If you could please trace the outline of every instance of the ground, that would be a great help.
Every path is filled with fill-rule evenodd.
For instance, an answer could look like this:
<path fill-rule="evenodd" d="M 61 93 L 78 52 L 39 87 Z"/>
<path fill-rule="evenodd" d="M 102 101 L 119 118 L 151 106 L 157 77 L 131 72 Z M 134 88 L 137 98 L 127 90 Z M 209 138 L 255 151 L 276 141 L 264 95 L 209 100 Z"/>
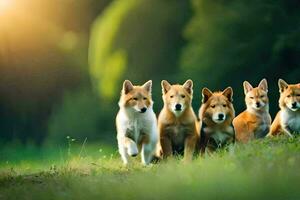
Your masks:
<path fill-rule="evenodd" d="M 18 146 L 2 148 L 0 158 L 0 199 L 31 199 L 75 199 L 161 199 L 295 199 L 300 199 L 300 169 L 300 138 L 289 139 L 284 137 L 254 141 L 246 145 L 238 144 L 224 151 L 217 152 L 211 155 L 196 158 L 193 162 L 186 164 L 179 158 L 175 158 L 146 167 L 142 166 L 139 161 L 139 157 L 132 159 L 131 165 L 127 167 L 123 166 L 115 148 L 102 145 L 84 143 L 83 146 L 69 143 L 66 148 L 62 147 L 55 148 L 45 147 L 41 149 L 33 147 L 22 148 Z"/>

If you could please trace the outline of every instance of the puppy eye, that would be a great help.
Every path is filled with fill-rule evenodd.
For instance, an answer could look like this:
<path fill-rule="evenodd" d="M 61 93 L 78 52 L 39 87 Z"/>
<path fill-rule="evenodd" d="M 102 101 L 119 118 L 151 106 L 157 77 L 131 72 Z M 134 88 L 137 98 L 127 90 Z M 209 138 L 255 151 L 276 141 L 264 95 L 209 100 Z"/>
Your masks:
<path fill-rule="evenodd" d="M 211 105 L 211 108 L 215 108 L 216 106 L 215 105 Z"/>
<path fill-rule="evenodd" d="M 146 96 L 145 98 L 144 96 L 143 100 L 147 100 Z"/>
<path fill-rule="evenodd" d="M 175 96 L 171 95 L 170 98 L 173 98 Z"/>
<path fill-rule="evenodd" d="M 300 97 L 300 94 L 295 95 L 298 97 Z"/>
<path fill-rule="evenodd" d="M 226 104 L 223 104 L 223 107 L 226 107 Z"/>
<path fill-rule="evenodd" d="M 287 95 L 288 98 L 292 97 L 290 96 L 292 95 Z"/>
<path fill-rule="evenodd" d="M 255 98 L 251 96 L 250 99 L 254 99 Z"/>
<path fill-rule="evenodd" d="M 133 100 L 137 101 L 139 99 L 137 98 L 133 98 Z"/>
<path fill-rule="evenodd" d="M 185 95 L 181 95 L 182 98 L 185 98 Z"/>
<path fill-rule="evenodd" d="M 264 98 L 264 95 L 261 95 L 260 98 Z"/>

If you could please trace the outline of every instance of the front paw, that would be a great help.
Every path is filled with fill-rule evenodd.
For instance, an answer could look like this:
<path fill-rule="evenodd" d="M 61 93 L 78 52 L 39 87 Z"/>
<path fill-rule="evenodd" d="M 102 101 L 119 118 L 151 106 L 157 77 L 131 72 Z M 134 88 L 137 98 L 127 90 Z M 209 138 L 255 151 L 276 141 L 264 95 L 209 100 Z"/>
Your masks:
<path fill-rule="evenodd" d="M 138 149 L 136 145 L 131 145 L 128 149 L 127 151 L 128 155 L 132 157 L 136 157 L 137 156 L 139 152 L 138 153 Z"/>
<path fill-rule="evenodd" d="M 155 153 L 155 156 L 158 158 L 162 158 L 163 154 L 163 152 L 161 148 L 158 148 Z"/>

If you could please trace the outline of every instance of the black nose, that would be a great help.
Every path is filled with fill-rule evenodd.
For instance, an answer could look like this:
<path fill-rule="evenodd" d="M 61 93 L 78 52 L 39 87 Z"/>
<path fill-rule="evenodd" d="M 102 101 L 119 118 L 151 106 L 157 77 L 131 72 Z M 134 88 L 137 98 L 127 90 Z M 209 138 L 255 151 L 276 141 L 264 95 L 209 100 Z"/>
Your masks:
<path fill-rule="evenodd" d="M 219 120 L 223 120 L 224 118 L 224 114 L 219 114 L 218 116 Z"/>
<path fill-rule="evenodd" d="M 292 102 L 292 107 L 295 108 L 296 108 L 297 104 L 295 101 L 293 104 Z"/>
<path fill-rule="evenodd" d="M 145 107 L 141 109 L 141 113 L 145 113 L 147 109 L 147 107 L 146 109 Z"/>
<path fill-rule="evenodd" d="M 176 110 L 181 110 L 181 106 L 182 107 L 180 104 L 176 104 L 175 107 Z"/>
<path fill-rule="evenodd" d="M 260 107 L 260 103 L 258 101 L 256 104 L 257 107 Z"/>

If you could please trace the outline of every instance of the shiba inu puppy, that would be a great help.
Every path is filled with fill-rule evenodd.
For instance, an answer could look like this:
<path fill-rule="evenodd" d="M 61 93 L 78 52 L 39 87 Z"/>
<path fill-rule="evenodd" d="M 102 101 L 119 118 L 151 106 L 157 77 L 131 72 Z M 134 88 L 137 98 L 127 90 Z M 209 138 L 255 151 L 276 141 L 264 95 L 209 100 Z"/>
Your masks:
<path fill-rule="evenodd" d="M 187 161 L 193 160 L 192 159 L 199 136 L 196 129 L 196 117 L 191 104 L 193 95 L 193 84 L 192 80 L 188 80 L 182 85 L 172 85 L 166 81 L 164 79 L 161 83 L 163 96 L 164 106 L 159 116 L 158 121 L 158 127 L 160 139 L 160 147 L 157 154 L 160 156 L 167 157 L 175 153 L 184 153 L 184 160 Z"/>
<path fill-rule="evenodd" d="M 279 104 L 280 110 L 277 114 L 272 124 L 270 132 L 267 136 L 272 136 L 277 135 L 282 133 L 292 137 L 294 133 L 300 133 L 300 83 L 296 84 L 287 84 L 284 80 L 280 79 L 279 79 L 278 83 L 280 95 Z"/>
<path fill-rule="evenodd" d="M 119 111 L 116 118 L 117 134 L 118 146 L 120 154 L 124 164 L 128 164 L 128 160 L 129 156 L 136 156 L 141 149 L 141 155 L 143 165 L 148 165 L 151 161 L 155 150 L 158 139 L 157 122 L 155 114 L 152 109 L 153 103 L 151 95 L 152 81 L 147 81 L 144 85 L 140 86 L 133 86 L 131 82 L 126 79 L 123 84 L 123 88 L 121 93 L 121 97 L 119 103 L 120 110 Z"/>
<path fill-rule="evenodd" d="M 227 144 L 234 142 L 234 130 L 232 125 L 232 121 L 235 116 L 235 111 L 232 102 L 233 91 L 231 87 L 227 87 L 224 91 L 220 92 L 212 92 L 207 88 L 202 89 L 202 104 L 199 110 L 199 117 L 201 125 L 201 140 L 200 144 L 201 152 L 204 153 L 206 148 L 210 151 L 216 150 L 217 148 L 225 146 Z"/>
<path fill-rule="evenodd" d="M 254 88 L 252 86 L 248 81 L 244 81 L 243 87 L 244 85 L 245 100 L 247 108 L 244 112 L 240 113 L 233 121 L 236 136 L 236 140 L 240 142 L 246 143 L 251 139 L 265 137 L 268 133 L 270 128 L 271 122 L 271 117 L 269 113 L 269 100 L 267 95 L 268 91 L 268 87 L 266 79 L 264 79 L 259 83 L 258 87 Z"/>

